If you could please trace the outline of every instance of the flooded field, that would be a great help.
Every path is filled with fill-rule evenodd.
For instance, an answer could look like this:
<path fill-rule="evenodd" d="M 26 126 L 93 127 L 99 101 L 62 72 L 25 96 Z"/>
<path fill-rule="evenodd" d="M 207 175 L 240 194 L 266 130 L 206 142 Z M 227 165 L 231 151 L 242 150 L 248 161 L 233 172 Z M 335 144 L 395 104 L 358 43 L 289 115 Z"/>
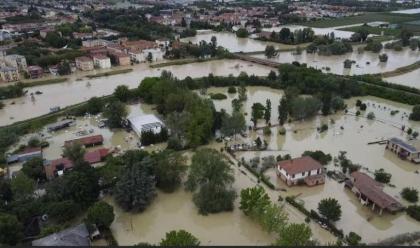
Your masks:
<path fill-rule="evenodd" d="M 295 54 L 295 52 L 281 52 L 275 57 L 270 59 L 270 60 L 282 63 L 291 63 L 295 61 L 302 63 L 306 63 L 308 66 L 320 69 L 324 72 L 329 72 L 341 75 L 349 75 L 372 74 L 385 72 L 394 70 L 398 68 L 412 64 L 420 60 L 420 51 L 412 51 L 408 48 L 406 48 L 402 51 L 384 50 L 380 53 L 386 53 L 388 56 L 388 61 L 384 63 L 379 61 L 379 54 L 366 51 L 359 53 L 358 50 L 358 46 L 353 46 L 353 52 L 342 55 L 328 56 L 321 56 L 317 54 L 311 54 L 304 51 L 299 55 Z M 345 69 L 343 62 L 347 59 L 355 61 L 351 69 Z M 264 54 L 251 55 L 258 58 L 267 59 Z"/>
<path fill-rule="evenodd" d="M 417 69 L 417 70 L 393 77 L 389 77 L 383 79 L 386 81 L 392 83 L 408 86 L 418 88 L 420 89 L 420 69 Z"/>
<path fill-rule="evenodd" d="M 195 36 L 181 39 L 181 41 L 186 42 L 191 42 L 197 44 L 204 39 L 207 43 L 211 41 L 211 37 L 214 36 L 217 38 L 217 45 L 223 47 L 227 49 L 231 52 L 253 52 L 264 51 L 267 45 L 272 45 L 278 49 L 283 49 L 294 48 L 294 45 L 288 45 L 271 42 L 260 41 L 249 38 L 238 38 L 235 33 L 223 32 L 211 32 L 213 33 L 198 34 Z"/>
<path fill-rule="evenodd" d="M 219 60 L 213 61 L 165 67 L 164 69 L 152 69 L 146 64 L 139 65 L 130 73 L 92 79 L 85 79 L 77 80 L 78 78 L 72 78 L 67 82 L 56 84 L 33 87 L 29 88 L 29 93 L 39 91 L 44 94 L 37 96 L 33 102 L 29 95 L 19 98 L 6 100 L 2 102 L 7 106 L 0 110 L 0 126 L 9 124 L 45 114 L 50 111 L 50 107 L 57 106 L 64 107 L 87 100 L 94 96 L 101 96 L 111 94 L 117 86 L 123 84 L 132 88 L 137 87 L 143 78 L 151 76 L 159 76 L 162 70 L 169 70 L 177 77 L 182 79 L 188 76 L 193 77 L 199 77 L 206 76 L 210 73 L 217 75 L 238 75 L 242 70 L 257 75 L 267 75 L 271 69 L 267 67 L 237 60 Z"/>
<path fill-rule="evenodd" d="M 372 176 L 374 171 L 383 168 L 392 175 L 391 182 L 395 187 L 386 186 L 385 191 L 407 205 L 401 198 L 399 194 L 403 187 L 414 187 L 419 188 L 420 175 L 414 172 L 420 170 L 420 166 L 401 160 L 394 154 L 385 150 L 384 145 L 367 145 L 368 142 L 381 140 L 393 137 L 400 137 L 405 138 L 406 134 L 400 130 L 401 124 L 420 131 L 420 123 L 408 121 L 407 115 L 411 110 L 410 106 L 396 103 L 372 97 L 359 98 L 369 106 L 363 114 L 374 112 L 376 117 L 375 121 L 361 117 L 357 117 L 350 114 L 356 112 L 355 99 L 347 101 L 349 107 L 349 115 L 338 114 L 326 117 L 318 117 L 311 120 L 286 125 L 287 132 L 285 136 L 278 135 L 278 128 L 272 128 L 272 136 L 263 136 L 262 131 L 252 132 L 249 138 L 242 141 L 249 142 L 258 136 L 267 141 L 269 151 L 259 152 L 241 152 L 236 155 L 248 160 L 256 156 L 281 155 L 289 154 L 293 157 L 300 156 L 305 150 L 321 150 L 334 156 L 338 155 L 340 151 L 347 151 L 347 157 L 355 163 L 360 164 L 365 168 L 361 170 Z M 343 214 L 341 220 L 337 222 L 337 226 L 343 229 L 345 233 L 356 231 L 362 236 L 365 242 L 374 242 L 395 235 L 420 229 L 420 223 L 404 214 L 391 215 L 387 214 L 380 216 L 358 202 L 357 198 L 341 184 L 331 179 L 327 180 L 325 185 L 310 188 L 303 186 L 289 188 L 282 181 L 278 180 L 274 168 L 266 172 L 276 186 L 288 190 L 281 195 L 298 195 L 308 209 L 316 209 L 319 201 L 324 198 L 333 197 L 337 199 L 342 206 Z M 250 107 L 254 101 L 264 103 L 267 96 L 272 102 L 272 122 L 277 124 L 277 108 L 280 91 L 258 87 L 248 89 L 248 102 L 244 108 L 244 112 L 250 113 Z M 216 102 L 215 106 L 219 109 L 224 108 L 230 111 L 230 100 L 235 97 L 229 95 L 229 99 Z M 329 123 L 329 130 L 321 134 L 315 129 L 323 123 Z M 395 116 L 390 115 L 390 110 L 400 110 Z M 251 125 L 249 113 L 246 117 L 247 124 Z M 329 169 L 339 169 L 330 164 Z M 213 90 L 221 92 L 221 88 Z M 331 119 L 335 121 L 331 125 Z M 260 121 L 259 126 L 264 124 Z"/>

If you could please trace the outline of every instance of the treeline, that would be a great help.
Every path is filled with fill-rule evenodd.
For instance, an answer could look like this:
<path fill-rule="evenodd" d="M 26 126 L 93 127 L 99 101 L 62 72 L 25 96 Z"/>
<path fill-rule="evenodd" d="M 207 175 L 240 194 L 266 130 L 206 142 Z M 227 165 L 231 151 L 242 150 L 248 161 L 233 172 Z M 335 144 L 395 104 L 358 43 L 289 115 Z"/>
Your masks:
<path fill-rule="evenodd" d="M 188 43 L 188 44 L 181 43 L 177 46 L 172 48 L 172 49 L 167 51 L 165 55 L 167 58 L 176 59 L 184 58 L 188 57 L 203 58 L 215 57 L 220 58 L 230 58 L 231 56 L 230 52 L 226 49 L 221 46 L 218 46 L 217 39 L 214 35 L 209 43 L 203 40 L 199 42 L 199 44 Z"/>
<path fill-rule="evenodd" d="M 315 35 L 314 31 L 310 28 L 305 28 L 296 30 L 293 32 L 288 28 L 283 28 L 278 32 L 273 31 L 270 35 L 270 37 L 262 37 L 258 39 L 261 39 L 259 40 L 276 42 L 286 44 L 300 44 L 304 43 L 311 42 L 315 39 Z"/>
<path fill-rule="evenodd" d="M 306 51 L 309 53 L 317 53 L 320 55 L 328 56 L 333 55 L 341 55 L 350 52 L 354 51 L 353 50 L 352 46 L 349 41 L 345 40 L 336 40 L 333 32 L 329 34 L 322 36 L 317 36 L 311 44 L 307 47 Z"/>
<path fill-rule="evenodd" d="M 24 95 L 24 87 L 23 83 L 20 82 L 13 85 L 3 86 L 5 87 L 0 87 L 0 100 L 4 99 L 20 97 L 20 96 Z"/>

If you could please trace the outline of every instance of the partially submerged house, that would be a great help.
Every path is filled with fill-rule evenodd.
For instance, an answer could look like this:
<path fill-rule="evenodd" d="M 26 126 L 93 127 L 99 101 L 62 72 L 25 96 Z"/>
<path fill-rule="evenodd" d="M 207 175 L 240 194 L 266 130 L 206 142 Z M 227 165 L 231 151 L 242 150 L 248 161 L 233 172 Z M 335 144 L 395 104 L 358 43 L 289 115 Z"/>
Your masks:
<path fill-rule="evenodd" d="M 420 163 L 420 141 L 416 140 L 410 141 L 405 141 L 401 139 L 395 137 L 388 140 L 385 148 L 393 152 L 398 155 L 401 159 L 406 159 L 415 163 Z"/>
<path fill-rule="evenodd" d="M 277 175 L 290 186 L 294 185 L 303 184 L 310 186 L 321 184 L 325 183 L 325 174 L 322 166 L 319 162 L 308 156 L 303 156 L 305 157 L 296 158 L 288 160 L 280 161 L 277 166 Z"/>
<path fill-rule="evenodd" d="M 67 171 L 71 170 L 73 167 L 73 162 L 66 158 L 58 158 L 60 159 L 53 160 L 45 164 L 44 167 L 45 172 L 47 179 L 51 179 L 62 175 Z M 109 149 L 105 148 L 101 148 L 94 151 L 86 152 L 83 159 L 91 165 L 104 161 L 105 158 L 110 154 Z"/>
<path fill-rule="evenodd" d="M 42 148 L 38 147 L 29 147 L 27 148 L 26 148 L 22 151 L 16 154 L 14 154 L 7 156 L 6 160 L 7 164 L 10 164 L 20 162 L 25 162 L 30 160 L 34 158 L 41 158 L 43 157 Z"/>
<path fill-rule="evenodd" d="M 136 134 L 140 137 L 142 132 L 147 132 L 151 131 L 155 134 L 159 134 L 164 126 L 164 124 L 159 118 L 152 114 L 148 115 L 145 115 L 135 116 L 128 119 L 132 129 L 136 132 Z"/>
<path fill-rule="evenodd" d="M 63 120 L 49 125 L 47 126 L 47 130 L 50 132 L 57 131 L 66 128 L 70 126 L 74 123 L 74 120 Z"/>
<path fill-rule="evenodd" d="M 102 145 L 104 140 L 102 135 L 94 135 L 92 136 L 84 137 L 82 138 L 65 141 L 64 146 L 67 147 L 77 143 L 85 147 L 92 147 L 100 145 Z"/>
<path fill-rule="evenodd" d="M 351 174 L 351 178 L 346 180 L 345 187 L 349 188 L 359 199 L 362 204 L 368 206 L 370 205 L 373 211 L 378 208 L 380 216 L 384 210 L 389 212 L 394 213 L 403 209 L 403 205 L 391 196 L 383 191 L 383 185 L 364 173 L 356 171 Z"/>
<path fill-rule="evenodd" d="M 84 246 L 86 247 L 91 245 L 90 239 L 89 232 L 85 224 L 81 224 L 76 226 L 68 228 L 56 233 L 47 236 L 40 239 L 34 240 L 32 242 L 32 246 L 53 246 L 57 247 L 72 246 Z"/>

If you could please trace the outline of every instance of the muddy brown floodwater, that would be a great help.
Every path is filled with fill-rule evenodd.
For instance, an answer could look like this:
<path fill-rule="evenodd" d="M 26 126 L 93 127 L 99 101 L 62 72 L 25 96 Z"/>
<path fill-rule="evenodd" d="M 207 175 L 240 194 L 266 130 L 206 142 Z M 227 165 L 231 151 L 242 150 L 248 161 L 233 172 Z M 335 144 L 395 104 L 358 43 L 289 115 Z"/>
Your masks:
<path fill-rule="evenodd" d="M 249 74 L 262 75 L 267 75 L 271 69 L 267 67 L 237 60 L 219 60 L 182 65 L 169 66 L 161 69 L 155 69 L 151 68 L 146 64 L 142 64 L 135 67 L 133 71 L 128 73 L 92 79 L 84 78 L 78 81 L 75 77 L 66 82 L 57 84 L 34 87 L 29 88 L 29 93 L 40 91 L 44 93 L 41 95 L 37 95 L 33 102 L 29 94 L 20 98 L 4 100 L 5 107 L 0 110 L 0 126 L 11 124 L 15 122 L 24 120 L 49 113 L 50 107 L 57 106 L 64 107 L 85 101 L 94 96 L 110 95 L 118 85 L 126 85 L 131 88 L 137 87 L 143 78 L 153 76 L 159 76 L 164 69 L 170 71 L 178 78 L 182 79 L 188 76 L 193 77 L 201 77 L 206 76 L 210 73 L 221 76 L 236 75 L 243 71 L 247 71 Z M 90 86 L 86 83 L 90 82 Z"/>
<path fill-rule="evenodd" d="M 385 81 L 397 84 L 408 86 L 420 89 L 420 69 L 419 69 L 403 74 L 397 76 L 384 78 Z"/>

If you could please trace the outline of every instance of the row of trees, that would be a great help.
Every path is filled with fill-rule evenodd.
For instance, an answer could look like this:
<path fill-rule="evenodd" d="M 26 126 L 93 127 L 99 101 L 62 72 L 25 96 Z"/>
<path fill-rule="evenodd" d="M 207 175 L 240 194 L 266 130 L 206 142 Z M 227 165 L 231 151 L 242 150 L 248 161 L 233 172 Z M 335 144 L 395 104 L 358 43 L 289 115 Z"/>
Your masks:
<path fill-rule="evenodd" d="M 314 31 L 310 28 L 308 28 L 298 29 L 292 32 L 289 28 L 283 28 L 278 32 L 272 31 L 272 32 L 269 37 L 262 37 L 259 39 L 263 40 L 281 43 L 286 44 L 300 44 L 304 43 L 311 42 L 315 39 L 315 35 Z"/>

